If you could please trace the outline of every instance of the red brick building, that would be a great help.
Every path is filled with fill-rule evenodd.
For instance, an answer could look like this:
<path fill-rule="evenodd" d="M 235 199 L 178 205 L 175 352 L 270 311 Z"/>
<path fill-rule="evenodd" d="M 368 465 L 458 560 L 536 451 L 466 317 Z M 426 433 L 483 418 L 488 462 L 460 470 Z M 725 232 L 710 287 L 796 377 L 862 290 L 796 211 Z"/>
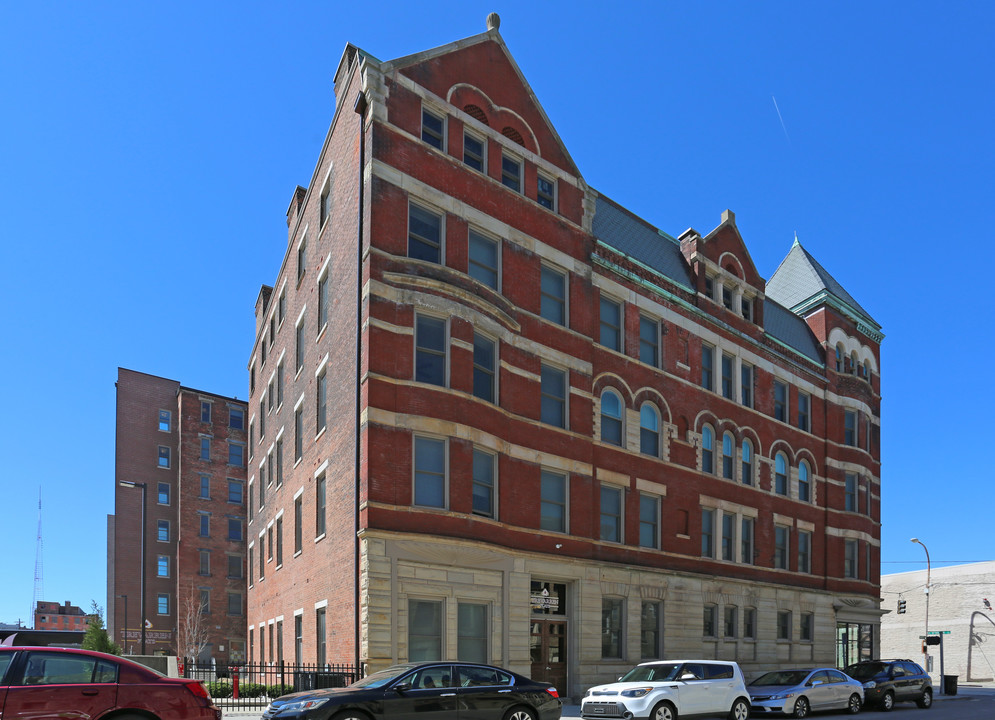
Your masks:
<path fill-rule="evenodd" d="M 669 236 L 587 185 L 490 19 L 487 33 L 385 63 L 348 44 L 335 76 L 337 108 L 309 188 L 296 188 L 288 211 L 289 245 L 274 286 L 263 286 L 256 305 L 256 337 L 249 364 L 249 644 L 253 658 L 366 663 L 375 668 L 399 661 L 440 657 L 491 661 L 555 683 L 569 696 L 648 657 L 700 656 L 735 659 L 751 670 L 787 664 L 834 664 L 875 653 L 879 640 L 879 325 L 797 242 L 768 282 L 756 270 L 730 211 L 713 231 Z"/>
<path fill-rule="evenodd" d="M 146 559 L 146 654 L 188 655 L 202 645 L 199 659 L 224 665 L 245 660 L 245 560 L 246 402 L 185 387 L 174 380 L 118 368 L 115 468 L 115 512 L 108 520 L 108 626 L 111 638 L 128 654 L 141 653 L 141 555 L 142 487 L 121 486 L 122 481 L 146 485 L 145 555 Z"/>
<path fill-rule="evenodd" d="M 86 631 L 91 616 L 80 608 L 73 605 L 68 601 L 61 605 L 54 602 L 38 601 L 34 614 L 34 630 L 53 630 Z"/>

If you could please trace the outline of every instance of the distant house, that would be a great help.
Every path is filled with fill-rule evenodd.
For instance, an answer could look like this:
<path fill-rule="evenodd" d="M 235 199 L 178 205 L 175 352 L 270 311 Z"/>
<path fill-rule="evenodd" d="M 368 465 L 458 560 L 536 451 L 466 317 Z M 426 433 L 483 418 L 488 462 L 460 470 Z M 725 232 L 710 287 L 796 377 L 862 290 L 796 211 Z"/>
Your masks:
<path fill-rule="evenodd" d="M 66 601 L 61 605 L 55 602 L 38 601 L 34 614 L 34 630 L 61 630 L 86 632 L 91 616 L 79 607 L 72 605 L 70 601 Z"/>

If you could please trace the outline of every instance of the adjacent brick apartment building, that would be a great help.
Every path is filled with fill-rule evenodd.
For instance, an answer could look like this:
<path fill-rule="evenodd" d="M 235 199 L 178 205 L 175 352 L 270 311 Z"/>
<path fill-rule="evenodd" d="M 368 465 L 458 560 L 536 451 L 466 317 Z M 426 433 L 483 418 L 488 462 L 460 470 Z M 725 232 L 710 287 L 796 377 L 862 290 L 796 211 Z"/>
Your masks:
<path fill-rule="evenodd" d="M 730 211 L 713 231 L 670 237 L 588 186 L 511 56 L 491 16 L 486 33 L 386 63 L 348 44 L 335 76 L 337 107 L 309 188 L 297 188 L 288 207 L 288 249 L 273 286 L 263 286 L 256 304 L 256 336 L 249 363 L 249 644 L 254 659 L 365 663 L 374 669 L 399 661 L 444 657 L 494 662 L 555 683 L 569 696 L 648 657 L 700 656 L 737 659 L 749 670 L 785 664 L 837 664 L 876 653 L 879 641 L 879 344 L 883 337 L 877 323 L 797 242 L 768 282 L 757 272 Z"/>
<path fill-rule="evenodd" d="M 245 660 L 245 559 L 246 402 L 181 386 L 179 382 L 119 367 L 117 390 L 115 477 L 115 512 L 108 520 L 108 625 L 111 637 L 128 655 L 141 653 L 141 487 L 122 487 L 121 482 L 144 483 L 148 492 L 145 537 L 146 571 L 146 654 L 186 654 L 198 634 L 205 645 L 199 659 L 224 665 Z M 202 605 L 201 632 L 191 632 Z"/>
<path fill-rule="evenodd" d="M 61 605 L 55 602 L 37 601 L 34 613 L 34 630 L 56 630 L 85 631 L 89 625 L 90 615 L 80 608 L 73 605 L 68 601 Z"/>

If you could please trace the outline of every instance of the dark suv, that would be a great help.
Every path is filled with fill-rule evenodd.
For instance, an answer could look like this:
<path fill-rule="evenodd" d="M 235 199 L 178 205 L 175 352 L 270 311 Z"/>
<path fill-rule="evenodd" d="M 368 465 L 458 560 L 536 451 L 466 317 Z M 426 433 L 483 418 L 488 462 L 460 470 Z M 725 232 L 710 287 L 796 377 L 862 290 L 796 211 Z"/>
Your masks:
<path fill-rule="evenodd" d="M 895 702 L 914 701 L 921 708 L 928 708 L 932 706 L 933 692 L 930 676 L 918 664 L 910 660 L 880 660 L 858 662 L 845 668 L 845 673 L 864 685 L 865 706 L 877 706 L 886 711 L 891 710 Z"/>

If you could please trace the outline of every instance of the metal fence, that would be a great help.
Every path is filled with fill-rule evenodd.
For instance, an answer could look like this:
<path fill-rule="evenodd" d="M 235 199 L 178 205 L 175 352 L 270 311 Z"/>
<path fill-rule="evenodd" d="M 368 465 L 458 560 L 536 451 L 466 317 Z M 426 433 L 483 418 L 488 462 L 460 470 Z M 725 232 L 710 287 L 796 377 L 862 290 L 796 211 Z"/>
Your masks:
<path fill-rule="evenodd" d="M 230 667 L 183 658 L 183 677 L 201 680 L 219 707 L 230 709 L 260 709 L 265 707 L 271 699 L 294 692 L 333 687 L 345 687 L 361 677 L 354 666 L 342 664 L 294 664 L 281 661 L 273 662 L 252 662 Z"/>

